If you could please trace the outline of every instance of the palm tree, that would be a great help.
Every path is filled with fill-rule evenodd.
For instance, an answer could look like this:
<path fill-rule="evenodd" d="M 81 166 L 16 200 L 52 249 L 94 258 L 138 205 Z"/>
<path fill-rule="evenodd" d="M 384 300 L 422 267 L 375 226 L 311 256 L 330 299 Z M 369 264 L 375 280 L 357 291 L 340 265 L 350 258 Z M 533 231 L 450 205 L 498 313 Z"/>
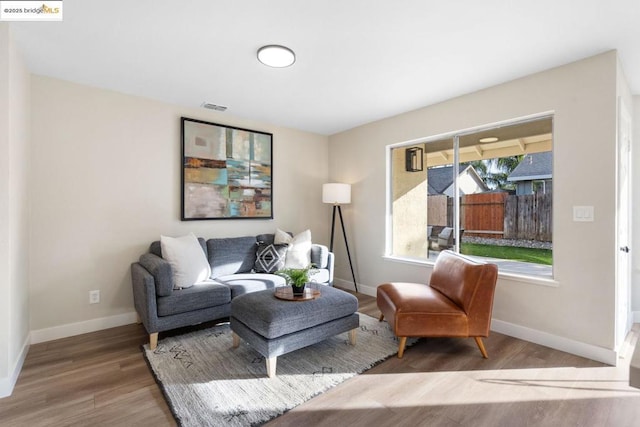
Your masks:
<path fill-rule="evenodd" d="M 476 160 L 468 163 L 475 168 L 479 175 L 491 189 L 514 190 L 515 186 L 511 183 L 507 181 L 509 175 L 522 160 L 524 156 L 522 155 L 515 155 L 517 156 L 512 156 L 488 159 L 484 160 Z"/>

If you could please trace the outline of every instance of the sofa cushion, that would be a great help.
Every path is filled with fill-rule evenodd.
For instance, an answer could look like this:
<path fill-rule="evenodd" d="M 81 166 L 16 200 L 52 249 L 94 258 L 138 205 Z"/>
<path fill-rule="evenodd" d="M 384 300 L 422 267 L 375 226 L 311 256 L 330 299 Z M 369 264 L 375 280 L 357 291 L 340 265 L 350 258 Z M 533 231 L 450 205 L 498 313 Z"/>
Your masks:
<path fill-rule="evenodd" d="M 327 284 L 328 281 L 329 283 L 329 270 L 324 268 L 322 269 L 314 269 L 312 270 L 309 278 L 310 282 L 314 282 L 323 284 Z"/>
<path fill-rule="evenodd" d="M 308 229 L 292 237 L 287 233 L 279 229 L 277 229 L 274 239 L 275 244 L 289 244 L 285 261 L 285 268 L 305 268 L 311 264 L 311 248 L 312 244 L 311 231 Z"/>
<path fill-rule="evenodd" d="M 258 242 L 256 252 L 256 261 L 254 269 L 255 273 L 274 273 L 284 267 L 286 254 L 287 253 L 288 245 L 284 244 L 269 244 Z"/>
<path fill-rule="evenodd" d="M 208 279 L 211 274 L 211 268 L 206 256 L 193 232 L 185 236 L 177 237 L 161 236 L 161 246 L 163 258 L 168 261 L 171 266 L 174 282 L 174 289 L 191 287 L 195 283 Z"/>
<path fill-rule="evenodd" d="M 168 316 L 221 305 L 228 304 L 231 299 L 231 292 L 228 286 L 214 281 L 199 282 L 192 287 L 173 291 L 171 295 L 157 298 L 157 308 L 158 316 Z"/>
<path fill-rule="evenodd" d="M 258 242 L 262 242 L 267 244 L 271 244 L 274 243 L 274 239 L 275 235 L 272 233 L 269 233 L 265 234 L 260 234 L 256 236 L 256 241 Z"/>
<path fill-rule="evenodd" d="M 236 274 L 219 277 L 215 280 L 223 283 L 229 287 L 231 291 L 231 299 L 243 294 L 266 289 L 273 289 L 276 287 L 286 285 L 286 281 L 283 277 L 272 274 L 254 273 L 247 273 L 243 274 Z"/>
<path fill-rule="evenodd" d="M 254 267 L 256 259 L 256 239 L 252 236 L 245 237 L 221 238 L 208 239 L 207 244 L 210 264 L 212 269 L 211 278 L 215 278 L 232 274 L 250 272 Z"/>

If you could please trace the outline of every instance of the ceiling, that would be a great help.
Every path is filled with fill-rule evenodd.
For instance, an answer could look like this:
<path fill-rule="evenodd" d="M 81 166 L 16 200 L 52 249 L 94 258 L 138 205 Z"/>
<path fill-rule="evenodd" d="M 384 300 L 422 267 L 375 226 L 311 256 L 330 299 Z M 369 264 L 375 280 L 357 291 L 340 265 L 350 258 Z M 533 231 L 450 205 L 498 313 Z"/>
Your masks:
<path fill-rule="evenodd" d="M 192 0 L 181 2 L 150 0 L 64 0 L 64 22 L 12 22 L 13 36 L 31 72 L 189 107 L 199 107 L 204 101 L 229 107 L 225 114 L 328 135 L 389 116 L 395 115 L 616 48 L 633 93 L 640 94 L 640 2 L 636 0 L 595 0 L 569 1 L 547 0 L 516 2 L 504 0 L 460 0 L 448 2 L 429 0 L 378 1 L 368 0 L 269 0 Z M 283 44 L 296 51 L 296 64 L 284 69 L 267 68 L 256 60 L 256 49 L 267 44 Z"/>
<path fill-rule="evenodd" d="M 553 147 L 553 118 L 548 116 L 533 119 L 461 133 L 454 133 L 442 139 L 430 140 L 423 144 L 411 144 L 410 146 L 423 147 L 425 155 L 427 167 L 451 165 L 454 161 L 454 135 L 459 136 L 459 161 L 463 163 L 477 160 L 481 160 L 551 151 Z M 489 137 L 495 138 L 495 141 L 484 142 L 480 140 Z M 409 145 L 398 147 L 403 150 Z"/>

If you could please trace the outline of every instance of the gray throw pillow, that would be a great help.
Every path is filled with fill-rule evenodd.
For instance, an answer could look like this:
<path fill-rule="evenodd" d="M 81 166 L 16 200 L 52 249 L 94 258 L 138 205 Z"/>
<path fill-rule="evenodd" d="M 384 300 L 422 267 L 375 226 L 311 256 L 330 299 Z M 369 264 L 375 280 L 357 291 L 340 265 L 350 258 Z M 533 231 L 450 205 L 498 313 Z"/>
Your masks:
<path fill-rule="evenodd" d="M 285 264 L 285 259 L 288 247 L 288 244 L 267 244 L 263 242 L 258 242 L 256 252 L 256 263 L 255 261 L 254 271 L 258 273 L 273 273 L 283 268 Z"/>

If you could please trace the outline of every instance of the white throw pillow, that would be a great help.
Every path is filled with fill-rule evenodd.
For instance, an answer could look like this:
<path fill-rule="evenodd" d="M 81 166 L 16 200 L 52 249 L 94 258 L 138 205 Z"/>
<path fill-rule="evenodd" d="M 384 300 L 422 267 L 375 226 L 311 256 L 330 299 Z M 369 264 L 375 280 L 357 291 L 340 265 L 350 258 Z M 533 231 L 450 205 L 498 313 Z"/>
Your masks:
<path fill-rule="evenodd" d="M 194 234 L 190 233 L 189 235 L 178 237 L 161 236 L 161 241 L 162 257 L 171 264 L 174 281 L 174 289 L 187 288 L 193 286 L 196 282 L 200 282 L 209 278 L 211 274 L 211 268 L 203 250 L 198 240 Z"/>
<path fill-rule="evenodd" d="M 309 229 L 302 232 L 292 237 L 287 233 L 277 228 L 274 238 L 274 244 L 281 244 L 285 243 L 289 245 L 286 255 L 285 262 L 285 268 L 307 268 L 311 263 L 311 250 L 312 242 L 311 233 Z"/>

